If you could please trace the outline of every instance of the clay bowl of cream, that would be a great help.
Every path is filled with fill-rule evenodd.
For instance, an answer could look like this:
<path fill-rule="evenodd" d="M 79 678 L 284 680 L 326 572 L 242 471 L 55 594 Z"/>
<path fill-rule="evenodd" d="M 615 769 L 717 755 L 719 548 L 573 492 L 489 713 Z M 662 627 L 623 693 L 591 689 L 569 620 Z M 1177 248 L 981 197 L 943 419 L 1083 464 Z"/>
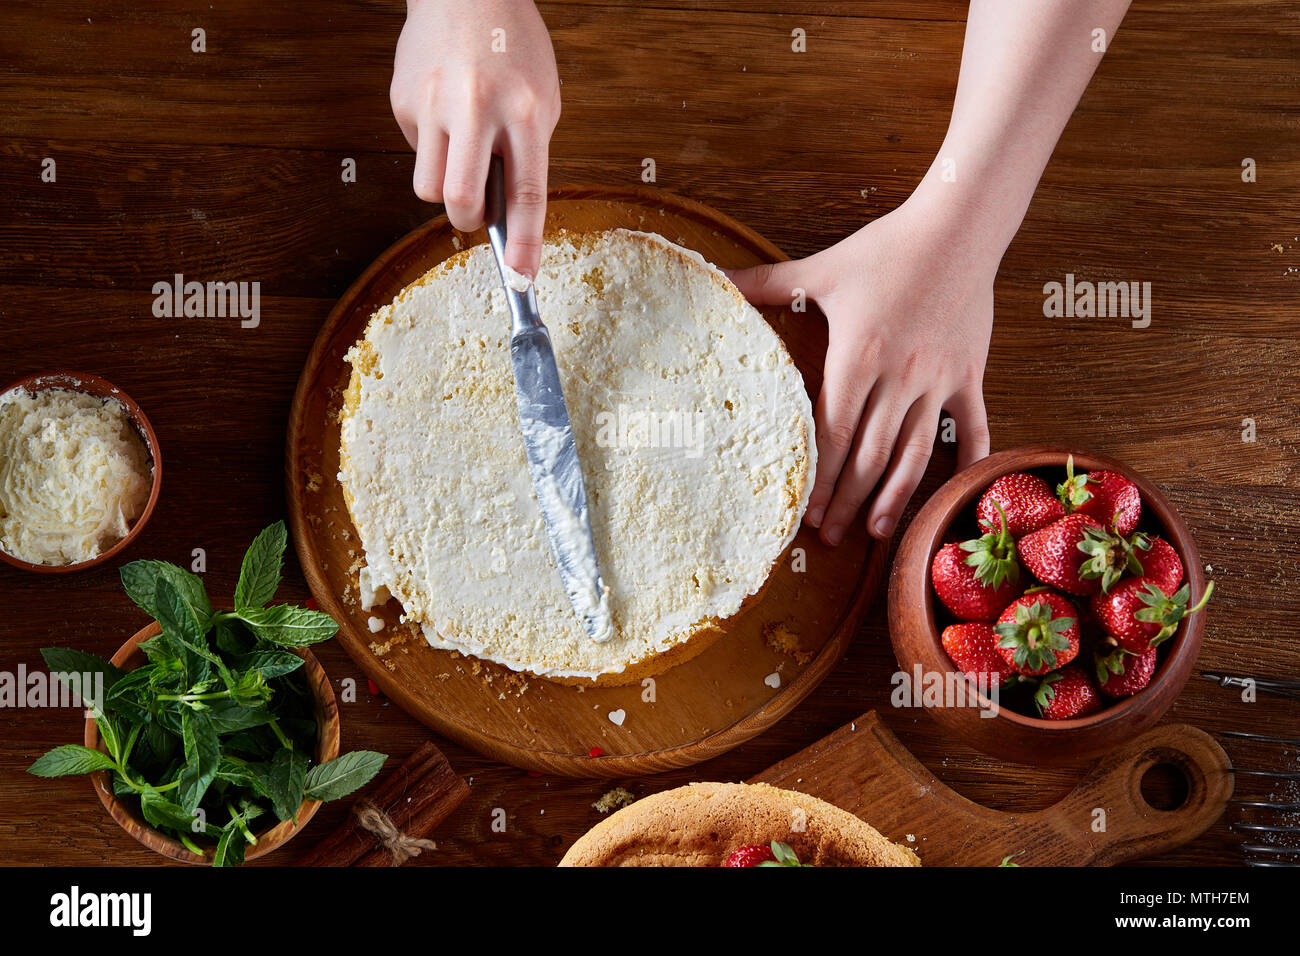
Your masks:
<path fill-rule="evenodd" d="M 10 383 L 0 393 L 0 560 L 22 570 L 51 575 L 96 568 L 123 551 L 141 533 L 155 509 L 161 488 L 161 459 L 156 434 L 144 412 L 130 396 L 105 379 L 87 373 L 60 371 L 31 375 Z"/>

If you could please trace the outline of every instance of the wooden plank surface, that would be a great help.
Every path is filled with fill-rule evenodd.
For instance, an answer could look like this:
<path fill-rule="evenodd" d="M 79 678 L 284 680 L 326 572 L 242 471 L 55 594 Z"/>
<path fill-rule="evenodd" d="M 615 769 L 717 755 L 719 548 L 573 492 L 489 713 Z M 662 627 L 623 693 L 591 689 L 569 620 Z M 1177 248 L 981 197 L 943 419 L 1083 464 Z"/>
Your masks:
<path fill-rule="evenodd" d="M 284 514 L 282 448 L 290 397 L 309 344 L 336 296 L 389 243 L 436 212 L 409 194 L 410 156 L 388 110 L 387 83 L 403 4 L 379 0 L 341 4 L 93 4 L 6 0 L 0 25 L 0 379 L 58 366 L 93 370 L 122 386 L 147 408 L 160 436 L 168 474 L 156 517 L 128 555 L 188 562 L 203 547 L 213 594 L 231 593 L 241 550 L 259 528 Z M 996 449 L 1043 440 L 1072 443 L 1124 459 L 1160 483 L 1189 522 L 1218 585 L 1202 657 L 1204 667 L 1299 677 L 1300 549 L 1297 298 L 1300 293 L 1300 9 L 1291 3 L 1137 1 L 1065 134 L 1001 271 L 986 393 Z M 964 4 L 667 0 L 661 3 L 544 2 L 564 85 L 564 113 L 553 144 L 553 182 L 636 184 L 644 156 L 656 158 L 660 187 L 718 206 L 797 256 L 813 252 L 900 203 L 928 166 L 945 128 L 961 45 Z M 874 707 L 901 742 L 948 786 L 987 807 L 1030 812 L 1068 793 L 1085 768 L 1023 769 L 985 758 L 941 737 L 926 715 L 888 706 L 893 658 L 880 601 L 843 663 L 811 697 L 769 733 L 697 769 L 621 782 L 637 796 L 695 779 L 744 780 Z M 110 822 L 84 782 L 41 782 L 21 772 L 40 751 L 80 737 L 77 716 L 66 711 L 0 709 L 0 862 L 157 863 Z M 599 816 L 590 806 L 610 784 L 530 776 L 438 741 L 473 790 L 417 863 L 550 864 Z M 38 647 L 55 643 L 110 653 L 144 621 L 116 587 L 116 566 L 62 579 L 37 579 L 0 566 L 0 671 L 39 665 Z M 1153 326 L 1136 331 L 1123 319 L 1044 319 L 1042 286 L 1066 275 L 1152 282 Z M 262 282 L 261 326 L 243 330 L 235 319 L 155 319 L 150 286 L 178 271 L 195 278 Z M 342 705 L 343 748 L 380 748 L 403 760 L 428 734 L 388 702 L 368 695 L 363 676 L 337 645 L 318 654 L 334 681 L 358 680 L 359 701 Z M 1242 703 L 1233 693 L 1194 681 L 1167 717 L 1205 728 L 1297 733 L 1295 702 Z M 1235 863 L 1238 841 L 1223 822 L 1158 863 Z M 1228 745 L 1237 762 L 1279 767 L 1295 756 Z M 952 469 L 952 452 L 941 447 L 920 494 L 931 492 Z M 311 826 L 322 837 L 342 820 L 346 808 L 325 806 Z M 311 847 L 306 834 L 270 860 L 289 864 Z M 301 574 L 291 566 L 283 597 L 306 600 Z M 792 28 L 808 30 L 808 53 L 789 52 Z M 208 53 L 190 53 L 192 28 L 208 31 Z M 1258 183 L 1240 181 L 1242 158 L 1258 161 Z M 343 158 L 358 160 L 358 182 L 340 182 Z M 40 182 L 42 158 L 56 159 L 58 182 Z M 1257 442 L 1241 441 L 1242 419 L 1256 421 Z M 507 811 L 506 833 L 491 830 L 493 809 Z"/>

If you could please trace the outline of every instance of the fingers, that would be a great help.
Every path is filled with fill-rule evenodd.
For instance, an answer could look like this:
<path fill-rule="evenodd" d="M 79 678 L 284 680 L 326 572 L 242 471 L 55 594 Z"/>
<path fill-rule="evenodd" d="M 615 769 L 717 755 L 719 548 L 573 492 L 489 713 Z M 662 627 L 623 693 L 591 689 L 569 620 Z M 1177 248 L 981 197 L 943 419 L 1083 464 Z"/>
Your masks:
<path fill-rule="evenodd" d="M 876 538 L 885 539 L 892 533 L 903 511 L 923 477 L 931 457 L 938 426 L 940 403 L 929 396 L 923 396 L 912 405 L 903 420 L 899 429 L 890 468 L 872 502 L 866 521 L 868 532 Z"/>
<path fill-rule="evenodd" d="M 955 393 L 944 405 L 954 418 L 958 443 L 957 467 L 959 471 L 987 456 L 990 450 L 990 435 L 982 390 L 982 382 L 975 381 Z"/>
<path fill-rule="evenodd" d="M 415 142 L 416 156 L 413 178 L 413 187 L 417 196 L 425 202 L 438 203 L 443 202 L 443 186 L 446 172 L 448 148 L 448 135 L 442 128 L 432 123 L 420 126 Z"/>
<path fill-rule="evenodd" d="M 798 268 L 804 260 L 760 264 L 754 267 L 738 270 L 725 270 L 728 276 L 748 301 L 756 305 L 790 305 L 796 294 L 795 289 L 801 285 L 796 276 L 802 271 Z"/>
<path fill-rule="evenodd" d="M 504 150 L 506 177 L 507 241 L 505 256 L 507 265 L 529 278 L 535 278 L 539 267 L 545 218 L 548 156 L 548 138 L 530 123 L 512 125 L 507 131 Z"/>
<path fill-rule="evenodd" d="M 827 509 L 821 535 L 823 541 L 833 546 L 842 542 L 848 524 L 852 521 L 888 466 L 908 405 L 892 394 L 882 393 L 878 383 L 869 400 L 850 453 L 836 483 L 833 497 Z"/>
<path fill-rule="evenodd" d="M 452 129 L 449 141 L 445 179 L 443 185 L 443 199 L 449 219 L 455 228 L 464 232 L 472 231 L 483 225 L 486 185 L 493 140 L 484 124 L 472 118 Z"/>
<path fill-rule="evenodd" d="M 837 479 L 851 451 L 874 379 L 873 375 L 863 372 L 871 367 L 856 350 L 838 346 L 833 340 L 827 350 L 823 383 L 815 411 L 818 459 L 814 487 L 811 493 L 805 519 L 810 526 L 821 529 L 834 494 Z M 867 356 L 868 362 L 873 361 L 875 356 Z"/>

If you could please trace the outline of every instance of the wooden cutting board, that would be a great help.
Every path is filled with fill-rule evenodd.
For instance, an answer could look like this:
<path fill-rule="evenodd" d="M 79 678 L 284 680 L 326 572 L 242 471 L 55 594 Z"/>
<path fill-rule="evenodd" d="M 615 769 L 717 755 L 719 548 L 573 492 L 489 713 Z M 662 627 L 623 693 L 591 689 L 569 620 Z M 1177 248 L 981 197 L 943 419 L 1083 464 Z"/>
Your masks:
<path fill-rule="evenodd" d="M 912 847 L 925 865 L 992 866 L 1012 854 L 1020 866 L 1065 866 L 1110 865 L 1163 852 L 1195 839 L 1221 816 L 1233 791 L 1231 762 L 1213 737 L 1188 724 L 1162 724 L 1102 758 L 1066 797 L 1046 809 L 1024 813 L 1003 812 L 972 803 L 943 784 L 906 750 L 873 711 L 751 779 L 819 797 L 858 815 L 891 839 Z M 1169 765 L 1186 780 L 1186 796 L 1181 805 L 1169 810 L 1154 809 L 1142 796 L 1142 779 L 1149 769 Z"/>
<path fill-rule="evenodd" d="M 486 233 L 458 234 L 442 217 L 413 232 L 382 254 L 343 296 L 320 331 L 298 383 L 290 418 L 286 468 L 290 521 L 301 566 L 317 603 L 341 622 L 339 641 L 370 679 L 399 706 L 446 737 L 493 758 L 528 769 L 571 776 L 633 776 L 676 768 L 714 757 L 766 730 L 812 691 L 841 657 L 881 583 L 888 547 L 874 547 L 859 522 L 839 549 L 826 549 L 809 530 L 801 530 L 788 557 L 775 569 L 762 598 L 740 618 L 732 631 L 699 656 L 664 673 L 650 686 L 582 689 L 519 676 L 499 666 L 430 648 L 413 626 L 400 624 L 401 607 L 394 601 L 373 613 L 386 623 L 377 634 L 366 626 L 370 614 L 356 606 L 356 563 L 361 551 L 337 482 L 339 431 L 336 412 L 350 371 L 343 354 L 359 338 L 370 315 L 427 270 L 461 249 L 486 241 Z M 658 232 L 724 267 L 741 267 L 786 258 L 776 247 L 740 224 L 710 208 L 648 188 L 568 188 L 553 193 L 548 208 L 548 229 L 599 230 L 622 227 Z M 826 327 L 818 314 L 775 309 L 763 312 L 785 342 L 812 395 L 819 393 Z M 785 640 L 795 653 L 773 647 Z"/>

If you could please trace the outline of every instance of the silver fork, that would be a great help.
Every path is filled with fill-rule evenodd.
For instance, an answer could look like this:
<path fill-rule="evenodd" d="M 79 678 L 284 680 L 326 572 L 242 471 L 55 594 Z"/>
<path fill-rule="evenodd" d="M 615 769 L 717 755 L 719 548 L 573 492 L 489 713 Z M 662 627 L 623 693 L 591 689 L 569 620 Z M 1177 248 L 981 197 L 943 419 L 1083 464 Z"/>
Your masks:
<path fill-rule="evenodd" d="M 1229 825 L 1232 830 L 1248 838 L 1240 847 L 1246 856 L 1245 865 L 1259 867 L 1300 867 L 1300 825 L 1293 823 L 1260 823 L 1237 821 Z M 1224 687 L 1243 688 L 1250 686 L 1261 692 L 1292 699 L 1300 699 L 1300 681 L 1203 672 L 1202 676 Z M 1284 800 L 1234 799 L 1230 803 L 1249 811 L 1261 811 L 1265 814 L 1300 814 L 1300 799 L 1288 798 Z M 1221 736 L 1258 743 L 1270 744 L 1300 748 L 1300 737 L 1269 735 L 1237 731 L 1220 731 Z M 1295 772 L 1233 766 L 1232 772 L 1240 777 L 1251 777 L 1277 781 L 1300 781 L 1300 772 Z M 1279 837 L 1291 843 L 1250 842 L 1248 834 L 1257 838 Z"/>

